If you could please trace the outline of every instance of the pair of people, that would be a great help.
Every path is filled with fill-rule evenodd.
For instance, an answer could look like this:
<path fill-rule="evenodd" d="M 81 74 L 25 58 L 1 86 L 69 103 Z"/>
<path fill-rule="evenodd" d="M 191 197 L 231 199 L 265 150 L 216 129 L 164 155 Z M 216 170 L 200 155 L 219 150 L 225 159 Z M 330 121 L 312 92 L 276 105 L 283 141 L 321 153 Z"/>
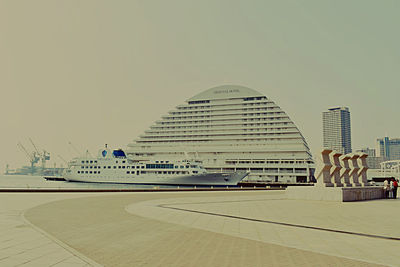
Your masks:
<path fill-rule="evenodd" d="M 399 181 L 393 178 L 391 179 L 390 180 L 390 184 L 389 181 L 387 179 L 384 181 L 383 190 L 384 188 L 385 198 L 392 198 L 396 199 L 397 197 L 397 190 Z"/>

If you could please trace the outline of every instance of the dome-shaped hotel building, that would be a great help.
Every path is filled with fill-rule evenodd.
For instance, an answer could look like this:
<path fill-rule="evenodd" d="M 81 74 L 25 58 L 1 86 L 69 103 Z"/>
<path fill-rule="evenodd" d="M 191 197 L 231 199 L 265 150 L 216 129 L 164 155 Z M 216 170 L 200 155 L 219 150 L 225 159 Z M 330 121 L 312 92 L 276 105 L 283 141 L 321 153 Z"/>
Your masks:
<path fill-rule="evenodd" d="M 206 90 L 189 99 L 183 104 L 178 106 L 153 124 L 145 133 L 132 143 L 128 145 L 128 154 L 131 158 L 139 160 L 154 159 L 167 160 L 188 158 L 201 160 L 205 168 L 210 172 L 249 171 L 248 180 L 261 180 L 267 182 L 272 182 L 288 183 L 309 181 L 311 176 L 314 163 L 308 146 L 300 131 L 285 112 L 270 99 L 255 90 L 241 86 L 231 85 L 225 85 Z"/>

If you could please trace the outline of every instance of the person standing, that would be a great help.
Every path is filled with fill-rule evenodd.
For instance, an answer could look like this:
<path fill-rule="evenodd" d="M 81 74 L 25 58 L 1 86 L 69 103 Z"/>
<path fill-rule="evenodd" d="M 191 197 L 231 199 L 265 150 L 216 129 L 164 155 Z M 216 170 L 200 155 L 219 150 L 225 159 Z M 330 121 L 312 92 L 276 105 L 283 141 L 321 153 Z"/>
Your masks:
<path fill-rule="evenodd" d="M 393 190 L 394 188 L 393 183 L 393 179 L 390 180 L 389 189 L 389 198 L 393 198 Z"/>
<path fill-rule="evenodd" d="M 393 188 L 394 186 L 393 191 L 393 198 L 396 199 L 397 197 L 398 180 L 394 180 L 393 183 Z"/>
<path fill-rule="evenodd" d="M 387 179 L 386 178 L 383 184 L 384 196 L 384 198 L 388 198 L 389 192 L 389 184 Z"/>

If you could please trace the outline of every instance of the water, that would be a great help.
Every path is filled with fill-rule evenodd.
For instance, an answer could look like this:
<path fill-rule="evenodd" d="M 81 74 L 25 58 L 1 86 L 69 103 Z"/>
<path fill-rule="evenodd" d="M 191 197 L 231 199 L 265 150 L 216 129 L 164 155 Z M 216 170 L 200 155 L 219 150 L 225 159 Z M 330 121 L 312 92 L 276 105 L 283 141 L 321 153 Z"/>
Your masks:
<path fill-rule="evenodd" d="M 68 188 L 68 189 L 73 188 L 105 189 L 121 189 L 150 188 L 154 188 L 154 185 L 145 185 L 123 184 L 113 184 L 91 183 L 81 183 L 61 181 L 47 181 L 41 176 L 17 175 L 0 175 L 0 188 L 19 188 L 23 189 L 42 188 L 51 188 L 55 189 Z M 176 188 L 176 186 L 156 186 L 159 188 Z"/>

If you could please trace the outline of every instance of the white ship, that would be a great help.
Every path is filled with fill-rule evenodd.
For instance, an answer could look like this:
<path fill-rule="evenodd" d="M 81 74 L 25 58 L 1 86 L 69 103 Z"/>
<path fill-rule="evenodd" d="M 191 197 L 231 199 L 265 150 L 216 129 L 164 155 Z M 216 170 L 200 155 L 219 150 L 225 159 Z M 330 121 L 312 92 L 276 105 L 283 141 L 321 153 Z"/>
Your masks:
<path fill-rule="evenodd" d="M 203 186 L 235 186 L 244 178 L 249 174 L 246 172 L 222 173 L 208 173 L 199 161 L 184 160 L 180 161 L 157 160 L 151 161 L 134 161 L 128 158 L 123 150 L 112 150 L 106 147 L 100 150 L 96 158 L 76 158 L 71 161 L 64 174 L 65 180 L 72 182 L 116 183 L 125 184 L 162 185 Z"/>

